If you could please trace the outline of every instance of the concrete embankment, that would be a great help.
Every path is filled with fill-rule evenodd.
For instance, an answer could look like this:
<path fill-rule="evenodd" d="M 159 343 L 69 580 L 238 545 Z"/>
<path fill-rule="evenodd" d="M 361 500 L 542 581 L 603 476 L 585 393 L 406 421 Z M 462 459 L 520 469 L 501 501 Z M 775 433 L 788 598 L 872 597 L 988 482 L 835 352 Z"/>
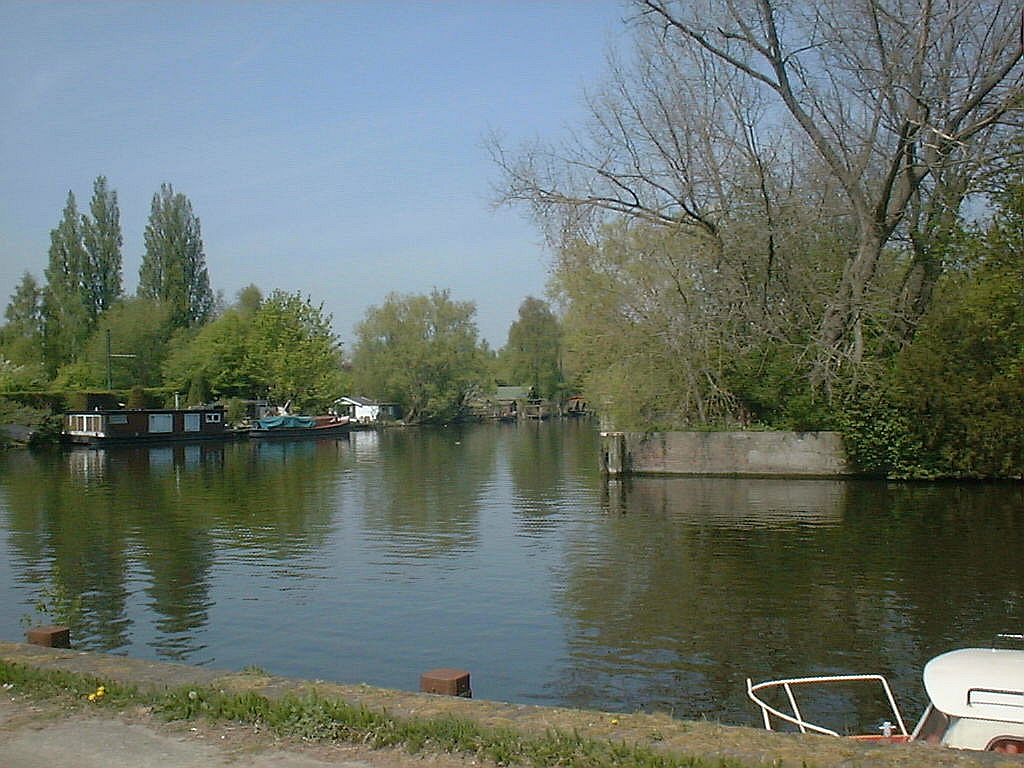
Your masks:
<path fill-rule="evenodd" d="M 611 431 L 602 433 L 602 470 L 610 476 L 650 474 L 716 476 L 806 477 L 846 477 L 857 474 L 847 456 L 841 435 L 835 432 L 791 432 L 775 431 L 721 432 L 660 432 L 652 433 Z"/>
<path fill-rule="evenodd" d="M 713 765 L 724 759 L 743 765 L 802 766 L 867 766 L 917 768 L 928 766 L 1021 765 L 1021 761 L 989 755 L 964 753 L 923 745 L 877 746 L 833 738 L 774 733 L 707 722 L 680 721 L 663 714 L 617 714 L 446 697 L 352 685 L 284 678 L 261 674 L 229 672 L 94 653 L 0 642 L 0 660 L 40 670 L 53 670 L 94 677 L 106 682 L 130 685 L 142 691 L 157 693 L 172 689 L 210 687 L 231 693 L 254 693 L 272 700 L 291 694 L 315 694 L 322 698 L 338 700 L 398 719 L 429 720 L 456 717 L 488 728 L 512 729 L 526 736 L 542 737 L 554 731 L 576 733 L 586 738 L 641 745 L 658 752 L 705 759 Z M 0 732 L 0 754 L 5 735 Z M 140 758 L 138 765 L 150 764 Z"/>

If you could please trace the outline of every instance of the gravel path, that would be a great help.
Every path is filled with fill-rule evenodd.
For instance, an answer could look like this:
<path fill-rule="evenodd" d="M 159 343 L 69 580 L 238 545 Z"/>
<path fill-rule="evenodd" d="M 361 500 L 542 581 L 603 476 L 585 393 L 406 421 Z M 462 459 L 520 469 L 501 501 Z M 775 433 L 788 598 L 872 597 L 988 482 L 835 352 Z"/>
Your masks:
<path fill-rule="evenodd" d="M 270 735 L 237 725 L 167 724 L 149 716 L 143 711 L 115 712 L 111 710 L 71 711 L 59 704 L 42 703 L 6 694 L 0 697 L 0 767 L 5 768 L 220 768 L 245 766 L 255 768 L 403 768 L 472 768 L 477 762 L 447 755 L 413 756 L 398 750 L 375 750 L 354 745 L 310 745 L 278 740 Z"/>

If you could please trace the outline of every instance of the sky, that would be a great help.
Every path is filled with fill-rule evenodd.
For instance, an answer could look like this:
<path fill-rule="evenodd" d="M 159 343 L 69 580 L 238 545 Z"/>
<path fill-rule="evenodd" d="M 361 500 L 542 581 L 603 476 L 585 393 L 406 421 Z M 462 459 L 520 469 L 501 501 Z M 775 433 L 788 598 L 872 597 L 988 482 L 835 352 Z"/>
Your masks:
<path fill-rule="evenodd" d="M 410 2 L 92 2 L 65 4 L 0 0 L 0 302 L 4 307 L 26 269 L 42 282 L 51 231 L 58 223 L 69 189 L 86 211 L 95 177 L 105 175 L 118 196 L 121 212 L 125 289 L 134 294 L 152 196 L 165 181 L 189 198 L 200 223 L 211 284 L 231 301 L 239 289 L 254 282 L 265 294 L 276 288 L 309 296 L 333 315 L 336 330 L 348 347 L 358 321 L 390 293 L 428 293 L 433 287 L 450 289 L 453 299 L 476 302 L 478 328 L 493 348 L 503 345 L 520 303 L 528 295 L 543 297 L 551 259 L 539 231 L 523 209 L 493 206 L 500 175 L 484 147 L 487 136 L 498 132 L 510 146 L 538 138 L 558 141 L 584 119 L 585 91 L 604 76 L 606 53 L 627 38 L 626 7 L 617 0 Z"/>

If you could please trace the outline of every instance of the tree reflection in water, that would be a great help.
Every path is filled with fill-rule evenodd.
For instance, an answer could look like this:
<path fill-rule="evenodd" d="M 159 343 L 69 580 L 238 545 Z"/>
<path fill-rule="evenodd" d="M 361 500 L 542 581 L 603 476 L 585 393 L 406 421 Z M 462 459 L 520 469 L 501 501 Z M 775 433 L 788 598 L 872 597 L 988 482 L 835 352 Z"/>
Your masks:
<path fill-rule="evenodd" d="M 851 481 L 683 478 L 636 478 L 605 484 L 598 472 L 597 430 L 586 421 L 495 425 L 355 433 L 341 440 L 185 444 L 158 448 L 0 453 L 0 637 L 19 637 L 19 621 L 57 568 L 69 595 L 82 598 L 83 619 L 77 646 L 232 667 L 253 663 L 283 674 L 411 688 L 424 668 L 455 665 L 472 669 L 477 696 L 618 710 L 665 709 L 681 716 L 757 722 L 744 694 L 744 678 L 869 671 L 887 674 L 911 718 L 921 704 L 920 671 L 925 660 L 951 647 L 988 643 L 994 634 L 1024 625 L 1024 492 L 1020 485 L 917 485 Z M 850 725 L 869 703 L 854 693 L 807 704 L 841 713 Z"/>

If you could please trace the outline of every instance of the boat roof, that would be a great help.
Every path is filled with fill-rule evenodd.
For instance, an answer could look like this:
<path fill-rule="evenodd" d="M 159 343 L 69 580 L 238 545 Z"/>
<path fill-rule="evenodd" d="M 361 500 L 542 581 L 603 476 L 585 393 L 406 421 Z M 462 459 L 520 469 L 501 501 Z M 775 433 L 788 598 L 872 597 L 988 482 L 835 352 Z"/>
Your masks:
<path fill-rule="evenodd" d="M 1024 724 L 1024 650 L 1010 649 L 984 649 L 973 648 L 950 651 L 934 658 L 925 667 L 923 674 L 925 689 L 934 707 L 950 716 L 1002 721 Z"/>

